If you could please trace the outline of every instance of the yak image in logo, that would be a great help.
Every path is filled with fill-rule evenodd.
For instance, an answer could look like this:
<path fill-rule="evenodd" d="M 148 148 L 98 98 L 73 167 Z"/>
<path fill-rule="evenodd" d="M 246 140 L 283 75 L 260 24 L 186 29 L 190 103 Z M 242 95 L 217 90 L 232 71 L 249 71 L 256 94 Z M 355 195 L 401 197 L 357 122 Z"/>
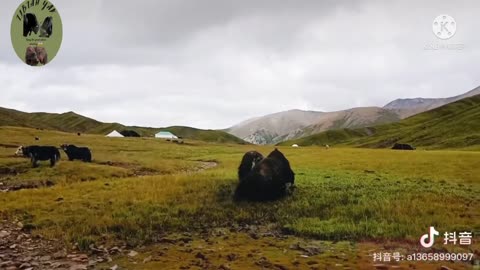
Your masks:
<path fill-rule="evenodd" d="M 48 55 L 46 50 L 44 47 L 36 46 L 28 46 L 26 50 L 25 59 L 25 63 L 31 66 L 46 65 L 48 62 Z"/>
<path fill-rule="evenodd" d="M 443 39 L 444 40 L 449 39 L 454 36 L 456 32 L 457 26 L 456 22 L 454 18 L 448 15 L 441 15 L 437 17 L 436 17 L 432 25 L 433 32 L 439 39 Z"/>
<path fill-rule="evenodd" d="M 428 234 L 424 234 L 420 239 L 420 243 L 423 247 L 428 248 L 432 247 L 435 241 L 434 238 L 439 235 L 439 232 L 435 230 L 435 229 L 432 225 L 429 229 L 429 233 Z M 428 243 L 427 241 L 428 238 Z"/>
<path fill-rule="evenodd" d="M 46 18 L 45 19 L 40 29 L 40 37 L 50 37 L 53 31 L 53 18 L 50 16 Z"/>
<path fill-rule="evenodd" d="M 49 37 L 52 35 L 53 29 L 53 18 L 50 16 L 46 17 L 41 26 L 40 28 L 36 15 L 32 13 L 28 13 L 24 15 L 23 26 L 23 36 L 25 37 L 29 36 L 33 33 L 32 32 L 36 34 L 40 31 L 40 37 Z"/>
<path fill-rule="evenodd" d="M 26 37 L 30 35 L 33 31 L 36 35 L 39 29 L 39 25 L 35 14 L 29 13 L 28 13 L 23 16 L 23 36 Z"/>

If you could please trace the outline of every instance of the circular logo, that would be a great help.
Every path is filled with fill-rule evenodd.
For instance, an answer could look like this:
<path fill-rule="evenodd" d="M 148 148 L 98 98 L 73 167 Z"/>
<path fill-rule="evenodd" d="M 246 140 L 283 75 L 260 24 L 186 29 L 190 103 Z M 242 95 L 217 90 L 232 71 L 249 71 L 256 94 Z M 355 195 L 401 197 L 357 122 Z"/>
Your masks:
<path fill-rule="evenodd" d="M 49 0 L 25 0 L 17 9 L 13 17 L 11 25 L 11 37 L 13 48 L 20 59 L 25 63 L 31 66 L 44 66 L 54 59 L 61 46 L 63 32 L 61 19 L 57 9 Z"/>
<path fill-rule="evenodd" d="M 444 40 L 449 39 L 454 36 L 457 28 L 457 26 L 456 22 L 453 17 L 452 17 L 448 15 L 441 15 L 437 17 L 436 17 L 432 25 L 433 33 L 439 38 Z"/>

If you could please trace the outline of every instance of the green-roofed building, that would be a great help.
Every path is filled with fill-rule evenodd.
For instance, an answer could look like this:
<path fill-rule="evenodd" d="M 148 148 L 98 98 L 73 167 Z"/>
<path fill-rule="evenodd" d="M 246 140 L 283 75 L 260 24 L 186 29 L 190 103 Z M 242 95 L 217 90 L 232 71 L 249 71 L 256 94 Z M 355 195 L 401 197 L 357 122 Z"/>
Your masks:
<path fill-rule="evenodd" d="M 166 139 L 178 139 L 178 137 L 170 132 L 168 131 L 161 131 L 156 134 L 155 133 L 155 138 Z"/>

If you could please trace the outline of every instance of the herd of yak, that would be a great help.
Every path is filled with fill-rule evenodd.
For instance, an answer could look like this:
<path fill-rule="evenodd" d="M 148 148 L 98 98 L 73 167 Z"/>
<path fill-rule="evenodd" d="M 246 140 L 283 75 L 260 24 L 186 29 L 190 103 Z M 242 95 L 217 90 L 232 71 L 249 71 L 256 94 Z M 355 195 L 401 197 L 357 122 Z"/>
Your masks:
<path fill-rule="evenodd" d="M 238 171 L 239 182 L 235 194 L 236 199 L 266 200 L 278 198 L 288 193 L 293 187 L 295 176 L 286 157 L 276 148 L 266 157 L 256 151 L 247 152 L 242 159 Z M 92 162 L 92 154 L 89 148 L 64 144 L 59 148 L 52 146 L 40 146 L 36 145 L 28 146 L 20 146 L 15 153 L 18 156 L 22 156 L 30 158 L 32 166 L 36 169 L 39 161 L 50 161 L 51 168 L 62 158 L 59 149 L 63 150 L 67 154 L 69 161 L 80 160 L 84 162 Z"/>
<path fill-rule="evenodd" d="M 43 146 L 33 145 L 31 146 L 20 146 L 17 150 L 15 154 L 18 156 L 22 156 L 30 158 L 33 168 L 38 167 L 38 161 L 49 161 L 52 168 L 59 161 L 61 157 L 60 152 L 58 148 L 54 146 Z M 78 147 L 74 145 L 69 145 L 65 144 L 60 147 L 67 155 L 70 161 L 77 160 L 81 160 L 85 162 L 92 162 L 92 155 L 90 149 L 86 147 Z"/>
<path fill-rule="evenodd" d="M 260 153 L 256 151 L 251 151 L 244 154 L 238 169 L 238 174 L 239 182 L 235 192 L 236 199 L 262 200 L 269 200 L 278 198 L 288 194 L 294 187 L 295 174 L 292 170 L 289 162 L 285 156 L 277 148 L 265 157 Z M 22 146 L 17 149 L 16 155 L 20 155 L 30 158 L 33 167 L 37 167 L 39 161 L 49 161 L 52 168 L 61 159 L 59 148 L 52 146 L 39 146 L 35 145 L 26 147 Z M 74 145 L 67 145 L 65 144 L 60 147 L 67 155 L 70 161 L 77 160 L 88 162 L 92 162 L 92 155 L 90 149 L 86 147 L 78 147 Z M 415 148 L 406 144 L 396 144 L 392 149 L 405 150 L 414 150 Z"/>

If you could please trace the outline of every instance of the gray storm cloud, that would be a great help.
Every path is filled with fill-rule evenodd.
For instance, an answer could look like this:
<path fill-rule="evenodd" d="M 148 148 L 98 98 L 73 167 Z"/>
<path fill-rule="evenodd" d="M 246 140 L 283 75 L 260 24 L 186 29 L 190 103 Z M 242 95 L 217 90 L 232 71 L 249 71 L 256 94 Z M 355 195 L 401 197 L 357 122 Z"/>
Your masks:
<path fill-rule="evenodd" d="M 205 128 L 224 128 L 251 117 L 294 108 L 329 111 L 361 106 L 382 106 L 394 99 L 404 97 L 443 97 L 457 95 L 480 85 L 477 73 L 480 56 L 480 37 L 477 33 L 477 12 L 480 8 L 479 1 L 337 1 L 256 1 L 194 0 L 159 1 L 147 0 L 131 1 L 95 0 L 75 1 L 59 0 L 53 1 L 62 16 L 64 28 L 64 42 L 56 58 L 44 68 L 32 68 L 22 64 L 13 51 L 10 42 L 10 22 L 19 1 L 6 0 L 0 10 L 0 106 L 29 111 L 63 112 L 72 110 L 100 120 L 151 126 L 187 125 Z M 453 38 L 442 42 L 432 34 L 432 21 L 438 14 L 449 14 L 457 20 L 457 32 Z M 426 50 L 431 44 L 463 44 L 462 50 Z"/>

